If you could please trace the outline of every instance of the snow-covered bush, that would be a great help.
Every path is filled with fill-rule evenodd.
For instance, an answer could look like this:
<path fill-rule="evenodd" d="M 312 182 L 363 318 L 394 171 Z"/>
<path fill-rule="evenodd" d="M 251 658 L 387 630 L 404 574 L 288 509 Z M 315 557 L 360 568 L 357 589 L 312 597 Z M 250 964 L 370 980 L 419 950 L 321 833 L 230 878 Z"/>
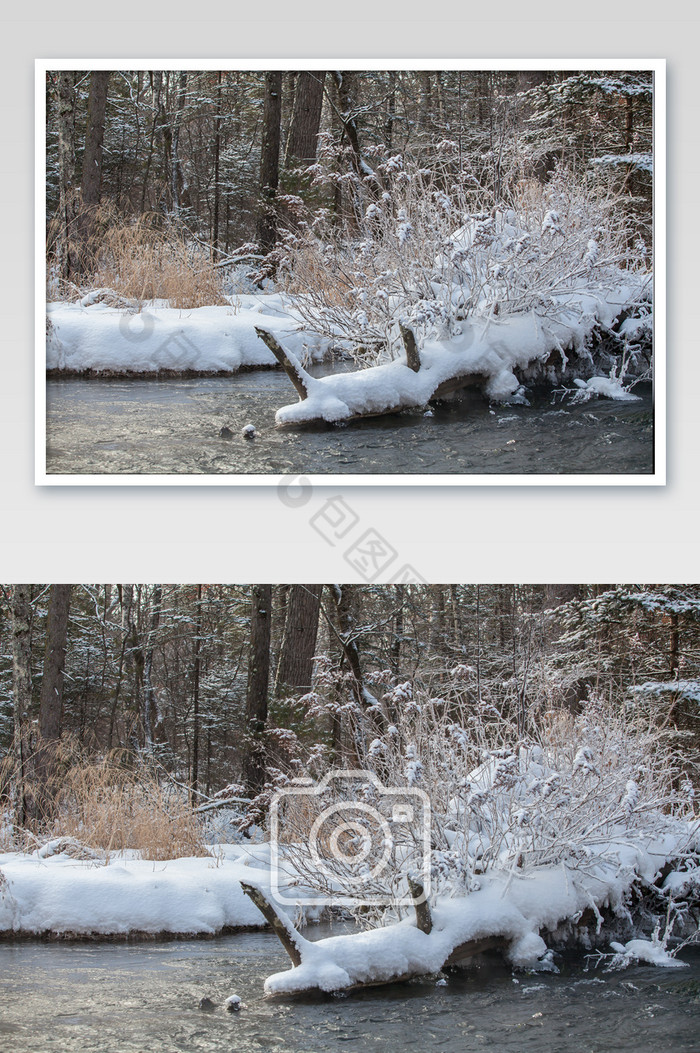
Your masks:
<path fill-rule="evenodd" d="M 431 897 L 466 895 L 480 887 L 480 875 L 495 872 L 523 875 L 535 867 L 558 865 L 589 874 L 596 866 L 630 867 L 630 847 L 646 844 L 694 816 L 694 798 L 682 776 L 682 758 L 671 740 L 641 712 L 599 698 L 585 704 L 578 717 L 561 710 L 545 712 L 523 732 L 520 716 L 492 699 L 475 700 L 472 682 L 457 667 L 436 696 L 429 687 L 414 681 L 395 685 L 382 698 L 383 728 L 378 732 L 375 718 L 355 707 L 354 758 L 345 767 L 361 767 L 377 775 L 386 787 L 419 788 L 429 796 L 431 815 Z M 299 815 L 287 835 L 296 842 L 291 857 L 306 881 L 330 894 L 343 892 L 343 867 L 336 868 L 335 881 L 315 875 L 303 833 L 303 817 Z M 423 838 L 421 827 L 407 830 L 393 871 L 387 877 L 386 893 L 399 899 Z"/>
<path fill-rule="evenodd" d="M 470 172 L 444 161 L 427 169 L 397 156 L 378 166 L 363 182 L 353 176 L 358 185 L 354 221 L 343 226 L 328 208 L 299 216 L 296 232 L 288 234 L 281 273 L 304 321 L 313 329 L 338 340 L 365 366 L 396 357 L 402 350 L 399 319 L 414 328 L 419 341 L 458 334 L 460 325 L 470 317 L 492 318 L 532 311 L 543 317 L 560 317 L 569 309 L 586 311 L 576 300 L 583 293 L 609 290 L 622 283 L 621 269 L 644 266 L 644 256 L 629 237 L 619 197 L 599 183 L 588 184 L 562 169 L 545 186 L 531 179 L 514 183 L 506 199 L 496 201 Z M 314 171 L 318 183 L 333 179 L 328 170 L 319 164 Z M 442 143 L 439 156 L 448 157 L 455 144 Z"/>

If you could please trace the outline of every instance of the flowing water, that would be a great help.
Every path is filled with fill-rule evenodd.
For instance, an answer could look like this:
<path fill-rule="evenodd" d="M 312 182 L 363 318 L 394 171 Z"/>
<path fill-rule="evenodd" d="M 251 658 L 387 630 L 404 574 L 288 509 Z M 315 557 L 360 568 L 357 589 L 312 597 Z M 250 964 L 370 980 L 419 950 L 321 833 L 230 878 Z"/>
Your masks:
<path fill-rule="evenodd" d="M 434 978 L 351 993 L 344 997 L 314 995 L 283 1001 L 263 997 L 263 978 L 290 965 L 272 933 L 233 934 L 210 941 L 122 944 L 17 942 L 0 944 L 0 1048 L 15 1053 L 145 1053 L 196 1053 L 245 1053 L 260 1050 L 276 1053 L 324 1053 L 341 1049 L 390 1053 L 470 1053 L 476 1051 L 559 1053 L 626 1053 L 696 1053 L 700 1048 L 700 952 L 688 949 L 682 953 L 690 968 L 673 970 L 641 965 L 613 974 L 586 968 L 582 957 L 561 963 L 561 974 L 513 975 L 501 959 L 482 959 L 481 966 L 450 973 L 444 984 Z M 245 1006 L 237 1013 L 227 1013 L 222 1005 L 229 994 L 239 994 Z M 198 1007 L 206 995 L 216 1005 L 209 1013 Z M 312 940 L 325 933 L 320 929 L 306 931 Z"/>
<path fill-rule="evenodd" d="M 227 377 L 172 379 L 108 379 L 50 378 L 47 387 L 47 473 L 52 474 L 214 474 L 218 475 L 283 474 L 448 474 L 452 475 L 575 474 L 647 474 L 653 472 L 653 407 L 650 387 L 638 390 L 642 401 L 620 402 L 600 399 L 573 406 L 550 395 L 534 400 L 531 406 L 491 407 L 475 393 L 435 407 L 429 416 L 420 411 L 359 421 L 345 426 L 319 425 L 298 430 L 275 428 L 276 409 L 295 400 L 293 389 L 284 373 L 257 371 Z M 258 437 L 247 441 L 239 432 L 246 423 L 254 423 Z M 224 425 L 234 434 L 228 440 L 219 436 Z"/>

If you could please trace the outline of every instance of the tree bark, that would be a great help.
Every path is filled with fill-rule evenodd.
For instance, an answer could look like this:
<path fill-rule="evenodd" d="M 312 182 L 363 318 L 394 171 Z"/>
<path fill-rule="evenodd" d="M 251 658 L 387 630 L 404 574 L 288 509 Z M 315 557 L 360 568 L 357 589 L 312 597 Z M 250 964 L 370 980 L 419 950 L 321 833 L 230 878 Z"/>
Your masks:
<path fill-rule="evenodd" d="M 280 699 L 288 689 L 294 692 L 310 690 L 319 619 L 322 585 L 304 585 L 294 584 L 290 589 L 275 690 L 276 696 Z"/>
<path fill-rule="evenodd" d="M 370 730 L 372 738 L 380 736 L 385 732 L 387 722 L 374 697 L 366 686 L 361 663 L 356 622 L 359 595 L 357 585 L 336 585 L 330 588 L 335 607 L 337 634 L 343 653 L 351 672 L 351 688 L 358 710 L 358 719 L 355 723 L 352 762 L 359 767 L 364 767 L 366 750 L 366 732 Z"/>
<path fill-rule="evenodd" d="M 14 748 L 17 777 L 17 795 L 15 805 L 15 822 L 18 827 L 24 826 L 27 818 L 26 783 L 27 745 L 25 739 L 27 721 L 31 706 L 32 695 L 31 666 L 31 586 L 27 584 L 13 585 L 12 596 L 13 681 L 13 702 Z"/>
<path fill-rule="evenodd" d="M 56 741 L 60 738 L 63 696 L 63 681 L 66 653 L 67 632 L 71 597 L 73 585 L 61 584 L 50 586 L 46 645 L 40 698 L 39 725 L 40 736 L 44 742 Z"/>
<path fill-rule="evenodd" d="M 102 158 L 108 83 L 110 78 L 110 71 L 92 71 L 90 78 L 87 124 L 81 183 L 81 204 L 80 227 L 84 253 L 94 228 L 95 212 L 100 202 L 102 174 Z M 86 261 L 83 257 L 80 267 L 85 270 Z"/>
<path fill-rule="evenodd" d="M 184 180 L 179 152 L 179 142 L 180 130 L 185 103 L 185 99 L 187 79 L 187 73 L 183 70 L 179 75 L 178 82 L 177 105 L 170 138 L 171 162 L 171 188 L 173 212 L 175 217 L 179 217 L 183 196 Z"/>
<path fill-rule="evenodd" d="M 162 585 L 158 584 L 154 586 L 151 604 L 151 614 L 150 625 L 145 650 L 143 664 L 144 723 L 144 735 L 146 746 L 151 747 L 155 735 L 157 722 L 157 709 L 155 693 L 152 682 L 152 671 L 155 642 L 160 622 L 162 603 Z"/>
<path fill-rule="evenodd" d="M 296 77 L 294 100 L 290 129 L 285 154 L 285 167 L 292 167 L 295 163 L 312 164 L 316 158 L 319 133 L 323 102 L 323 92 L 326 73 L 319 71 L 300 71 Z"/>
<path fill-rule="evenodd" d="M 68 624 L 72 585 L 61 584 L 50 586 L 45 651 L 40 698 L 39 719 L 39 743 L 34 760 L 35 782 L 33 800 L 31 806 L 32 818 L 38 821 L 46 820 L 52 813 L 57 788 L 55 784 L 56 748 L 60 739 L 63 702 L 63 684 Z"/>
<path fill-rule="evenodd" d="M 260 185 L 261 201 L 258 219 L 258 238 L 262 253 L 269 253 L 276 243 L 277 229 L 275 210 L 275 202 L 279 181 L 279 163 L 281 136 L 281 99 L 282 71 L 270 71 L 265 73 L 265 87 L 263 121 L 263 134 L 260 173 Z"/>
<path fill-rule="evenodd" d="M 212 260 L 216 262 L 219 252 L 219 226 L 220 204 L 220 158 L 221 136 L 222 94 L 222 73 L 220 70 L 217 74 L 217 83 L 214 148 L 214 200 L 212 230 Z"/>
<path fill-rule="evenodd" d="M 61 71 L 58 75 L 57 93 L 58 97 L 58 157 L 59 179 L 59 229 L 57 249 L 57 260 L 61 277 L 68 280 L 78 267 L 73 246 L 76 235 L 75 224 L 77 209 L 77 197 L 75 189 L 75 99 L 74 76 L 73 71 Z"/>
<path fill-rule="evenodd" d="M 340 107 L 339 115 L 344 137 L 351 148 L 351 155 L 353 166 L 356 172 L 361 178 L 368 173 L 365 170 L 359 140 L 359 135 L 356 110 L 355 91 L 357 75 L 355 71 L 335 71 L 334 76 Z"/>
<path fill-rule="evenodd" d="M 196 795 L 198 788 L 199 747 L 199 711 L 200 689 L 202 613 L 202 584 L 197 584 L 197 600 L 195 630 L 195 635 L 193 649 L 193 731 L 191 777 L 192 796 Z"/>
<path fill-rule="evenodd" d="M 246 708 L 248 743 L 245 756 L 244 775 L 247 790 L 250 796 L 257 796 L 263 788 L 265 780 L 265 762 L 264 735 L 267 718 L 270 657 L 271 585 L 254 585 L 252 589 L 249 657 Z"/>

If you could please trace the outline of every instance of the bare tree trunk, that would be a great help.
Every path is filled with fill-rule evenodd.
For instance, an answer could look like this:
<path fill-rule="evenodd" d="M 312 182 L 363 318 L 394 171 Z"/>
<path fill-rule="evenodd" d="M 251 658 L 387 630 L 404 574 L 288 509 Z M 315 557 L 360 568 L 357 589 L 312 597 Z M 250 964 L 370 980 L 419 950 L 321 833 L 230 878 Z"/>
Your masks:
<path fill-rule="evenodd" d="M 464 627 L 459 604 L 458 587 L 455 583 L 450 586 L 450 607 L 452 619 L 453 637 L 453 644 L 455 649 L 455 653 L 460 654 L 463 650 Z"/>
<path fill-rule="evenodd" d="M 144 733 L 145 743 L 148 748 L 152 745 L 155 735 L 158 718 L 155 692 L 152 682 L 152 671 L 155 642 L 160 622 L 162 603 L 162 586 L 158 583 L 154 588 L 151 603 L 151 619 L 144 653 L 143 666 L 144 722 Z"/>
<path fill-rule="evenodd" d="M 287 689 L 294 691 L 308 691 L 311 686 L 313 663 L 317 637 L 322 585 L 294 585 L 290 587 L 282 644 L 275 688 L 277 698 L 282 697 Z"/>
<path fill-rule="evenodd" d="M 324 83 L 326 74 L 320 71 L 302 71 L 296 74 L 294 100 L 290 128 L 285 154 L 285 166 L 290 167 L 297 163 L 312 164 L 316 158 L 318 137 L 322 112 Z"/>
<path fill-rule="evenodd" d="M 355 91 L 357 78 L 356 71 L 334 71 L 334 78 L 337 90 L 340 107 L 339 115 L 344 137 L 350 146 L 353 166 L 360 178 L 367 174 L 362 157 L 357 120 Z"/>
<path fill-rule="evenodd" d="M 100 202 L 102 173 L 102 157 L 108 84 L 110 77 L 110 71 L 93 71 L 90 76 L 90 86 L 88 104 L 88 115 L 82 173 L 81 188 L 81 214 L 80 219 L 81 239 L 83 246 L 83 258 L 80 268 L 84 271 L 87 261 L 84 257 L 85 251 L 94 227 L 95 212 Z"/>
<path fill-rule="evenodd" d="M 244 776 L 248 793 L 252 796 L 258 795 L 264 786 L 266 769 L 265 760 L 264 735 L 267 717 L 270 657 L 271 585 L 253 585 L 252 590 L 249 659 L 246 707 L 248 742 L 245 759 Z"/>
<path fill-rule="evenodd" d="M 400 676 L 401 662 L 401 655 L 404 627 L 405 586 L 401 584 L 395 584 L 394 589 L 397 604 L 394 619 L 394 638 L 391 645 L 392 671 L 397 678 Z"/>
<path fill-rule="evenodd" d="M 171 188 L 173 212 L 175 217 L 179 217 L 184 187 L 184 179 L 179 154 L 179 139 L 182 116 L 184 110 L 187 79 L 187 73 L 183 71 L 179 74 L 176 112 L 172 125 L 172 130 L 170 138 L 171 164 Z"/>
<path fill-rule="evenodd" d="M 151 92 L 154 97 L 153 108 L 153 117 L 151 128 L 147 158 L 142 190 L 141 203 L 141 213 L 143 214 L 146 210 L 146 200 L 147 196 L 149 175 L 153 158 L 155 143 L 156 132 L 158 125 L 160 109 L 160 100 L 162 89 L 162 72 L 158 71 L 154 71 L 149 74 L 151 86 Z"/>
<path fill-rule="evenodd" d="M 61 71 L 58 75 L 58 156 L 59 178 L 59 228 L 57 251 L 58 266 L 61 277 L 68 280 L 78 268 L 73 249 L 73 240 L 76 236 L 75 223 L 78 205 L 75 184 L 75 100 L 74 73 L 70 71 Z"/>
<path fill-rule="evenodd" d="M 382 734 L 386 727 L 386 719 L 366 685 L 363 673 L 358 644 L 357 617 L 358 597 L 357 585 L 333 585 L 330 590 L 334 603 L 338 638 L 346 661 L 352 674 L 351 689 L 357 705 L 358 717 L 353 744 L 353 763 L 360 767 L 365 764 L 365 740 L 367 730 L 371 731 L 372 738 Z"/>
<path fill-rule="evenodd" d="M 13 681 L 14 748 L 17 773 L 17 797 L 15 805 L 15 821 L 17 826 L 21 827 L 25 825 L 27 818 L 26 785 L 27 745 L 25 739 L 25 730 L 32 700 L 31 663 L 31 586 L 27 584 L 13 585 L 12 596 Z"/>
<path fill-rule="evenodd" d="M 191 779 L 192 796 L 197 795 L 198 785 L 199 747 L 199 712 L 200 690 L 202 614 L 202 584 L 197 584 L 197 600 L 195 630 L 193 653 L 193 729 Z"/>
<path fill-rule="evenodd" d="M 59 584 L 50 586 L 48 614 L 46 647 L 40 698 L 39 725 L 40 736 L 44 742 L 55 741 L 60 738 L 63 694 L 63 678 L 66 654 L 67 631 L 72 590 L 73 585 Z"/>
<path fill-rule="evenodd" d="M 279 164 L 281 133 L 281 99 L 282 71 L 270 71 L 265 73 L 265 88 L 263 122 L 263 137 L 261 157 L 260 178 L 261 203 L 258 219 L 258 238 L 262 253 L 270 252 L 276 243 L 277 229 L 274 205 L 279 182 Z"/>
<path fill-rule="evenodd" d="M 445 643 L 445 593 L 443 584 L 430 586 L 431 600 L 430 629 L 430 641 L 431 657 L 440 657 L 440 675 L 442 675 L 446 648 Z"/>
<path fill-rule="evenodd" d="M 396 101 L 396 85 L 397 75 L 395 71 L 389 71 L 388 75 L 389 81 L 389 92 L 387 100 L 387 107 L 384 122 L 384 135 L 387 154 L 391 154 L 393 150 L 393 129 L 395 117 Z"/>
<path fill-rule="evenodd" d="M 57 787 L 53 785 L 56 757 L 55 748 L 60 740 L 63 700 L 63 679 L 65 663 L 67 635 L 72 585 L 59 584 L 50 587 L 45 651 L 39 710 L 39 736 L 40 740 L 35 759 L 36 780 L 37 784 L 33 809 L 35 819 L 45 818 L 51 813 Z"/>
<path fill-rule="evenodd" d="M 222 74 L 220 70 L 217 74 L 217 85 L 215 123 L 214 154 L 214 201 L 212 231 L 212 260 L 216 260 L 219 253 L 219 226 L 220 204 L 220 158 L 221 136 L 222 94 Z"/>

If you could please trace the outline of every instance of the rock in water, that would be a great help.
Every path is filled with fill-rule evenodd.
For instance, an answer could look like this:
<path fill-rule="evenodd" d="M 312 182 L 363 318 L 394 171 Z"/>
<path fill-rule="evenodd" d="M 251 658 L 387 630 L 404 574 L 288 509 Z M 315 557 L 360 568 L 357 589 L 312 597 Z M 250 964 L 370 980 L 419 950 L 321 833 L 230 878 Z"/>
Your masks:
<path fill-rule="evenodd" d="M 236 1012 L 243 1008 L 243 1004 L 239 996 L 235 995 L 231 995 L 226 999 L 224 1004 L 227 1011 L 232 1012 Z"/>
<path fill-rule="evenodd" d="M 249 439 L 254 439 L 257 434 L 255 426 L 251 423 L 247 423 L 241 430 L 241 434 L 244 438 Z"/>
<path fill-rule="evenodd" d="M 223 426 L 220 431 L 219 437 L 225 439 L 229 439 L 233 438 L 233 433 L 227 426 Z"/>
<path fill-rule="evenodd" d="M 216 1008 L 215 1005 L 209 997 L 203 997 L 199 1003 L 199 1009 L 208 1012 L 212 1011 Z"/>

